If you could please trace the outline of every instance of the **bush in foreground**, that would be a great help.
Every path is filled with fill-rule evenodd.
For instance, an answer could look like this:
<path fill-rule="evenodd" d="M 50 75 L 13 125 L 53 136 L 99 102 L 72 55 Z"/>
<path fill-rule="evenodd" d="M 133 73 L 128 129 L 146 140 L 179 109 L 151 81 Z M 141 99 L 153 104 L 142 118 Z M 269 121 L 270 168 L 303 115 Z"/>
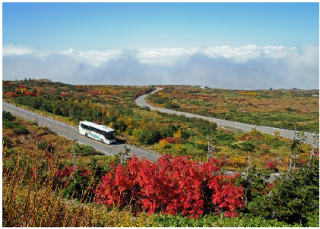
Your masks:
<path fill-rule="evenodd" d="M 237 215 L 237 210 L 244 208 L 243 187 L 235 185 L 235 177 L 223 175 L 219 172 L 220 170 L 221 162 L 215 159 L 211 159 L 209 163 L 205 163 L 200 165 L 196 162 L 189 161 L 189 157 L 173 157 L 169 155 L 164 155 L 155 163 L 145 160 L 140 161 L 135 156 L 129 161 L 126 168 L 121 165 L 111 167 L 110 171 L 103 177 L 100 184 L 95 191 L 96 195 L 96 202 L 112 207 L 116 203 L 120 208 L 128 206 L 137 212 L 144 211 L 151 213 L 159 212 L 174 215 L 179 213 L 197 218 L 205 213 L 222 213 L 226 216 L 233 217 Z"/>

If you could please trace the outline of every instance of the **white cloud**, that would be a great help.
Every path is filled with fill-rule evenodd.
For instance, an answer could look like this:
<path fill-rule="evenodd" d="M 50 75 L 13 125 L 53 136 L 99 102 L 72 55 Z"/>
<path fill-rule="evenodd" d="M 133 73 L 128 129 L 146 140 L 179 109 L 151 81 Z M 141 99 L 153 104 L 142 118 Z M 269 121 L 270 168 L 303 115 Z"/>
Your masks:
<path fill-rule="evenodd" d="M 249 45 L 245 46 L 236 47 L 226 46 L 219 46 L 202 48 L 198 47 L 188 48 L 169 48 L 147 49 L 143 48 L 129 51 L 135 54 L 140 63 L 167 65 L 173 65 L 178 61 L 185 60 L 193 55 L 201 53 L 213 58 L 226 58 L 238 62 L 244 62 L 258 57 L 265 56 L 272 58 L 282 58 L 291 57 L 295 55 L 301 55 L 296 51 L 297 47 L 273 46 L 264 46 Z M 70 49 L 56 53 L 59 54 L 66 55 L 79 62 L 84 62 L 96 66 L 100 66 L 105 63 L 120 58 L 123 54 L 128 52 L 128 50 L 122 50 L 118 49 L 110 50 L 99 50 L 77 51 L 72 48 L 68 48 Z M 50 55 L 49 53 L 40 53 L 39 51 L 35 52 L 32 49 L 20 46 L 14 46 L 10 45 L 3 48 L 3 56 L 10 55 L 15 55 L 34 54 L 43 56 Z"/>
<path fill-rule="evenodd" d="M 60 52 L 58 53 L 61 54 L 66 55 L 74 53 L 75 50 L 73 48 L 69 48 L 68 50 Z"/>
<path fill-rule="evenodd" d="M 91 51 L 81 51 L 77 54 L 80 55 L 76 58 L 80 58 L 79 59 L 94 66 L 101 66 L 102 64 L 111 60 L 118 59 L 121 55 L 124 52 L 120 50 L 93 50 Z"/>
<path fill-rule="evenodd" d="M 30 51 L 28 55 L 10 55 L 3 53 L 3 79 L 22 79 L 31 77 L 40 78 L 50 78 L 54 81 L 60 81 L 75 84 L 122 84 L 131 85 L 170 84 L 191 84 L 206 85 L 221 88 L 246 89 L 269 88 L 319 88 L 319 46 L 292 47 L 278 46 L 262 46 L 248 45 L 239 47 L 224 46 L 201 48 L 197 47 L 191 48 L 172 48 L 125 50 L 101 50 L 77 51 L 71 48 L 61 53 L 40 55 L 35 51 Z"/>
<path fill-rule="evenodd" d="M 2 52 L 3 56 L 14 55 L 24 55 L 33 53 L 33 50 L 29 48 L 21 46 L 6 45 L 5 47 L 4 45 Z"/>

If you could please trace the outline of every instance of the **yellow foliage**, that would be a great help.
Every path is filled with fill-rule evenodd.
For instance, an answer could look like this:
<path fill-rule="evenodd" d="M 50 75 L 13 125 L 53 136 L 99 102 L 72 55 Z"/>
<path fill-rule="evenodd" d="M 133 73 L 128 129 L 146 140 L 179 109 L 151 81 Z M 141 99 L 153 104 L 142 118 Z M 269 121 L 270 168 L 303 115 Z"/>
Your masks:
<path fill-rule="evenodd" d="M 147 125 L 148 125 L 144 117 L 140 123 L 140 127 L 143 129 L 146 129 Z"/>
<path fill-rule="evenodd" d="M 309 158 L 308 152 L 304 152 L 306 153 L 301 153 L 300 156 L 301 159 L 306 160 Z"/>
<path fill-rule="evenodd" d="M 169 98 L 170 97 L 168 93 L 167 94 L 163 94 L 162 93 L 161 98 Z"/>
<path fill-rule="evenodd" d="M 231 160 L 232 162 L 238 165 L 243 165 L 246 161 L 246 157 L 232 157 Z"/>
<path fill-rule="evenodd" d="M 176 132 L 174 134 L 174 138 L 181 138 L 182 136 L 182 132 L 181 128 Z"/>
<path fill-rule="evenodd" d="M 161 149 L 166 148 L 169 144 L 170 143 L 166 140 L 160 140 L 159 145 L 159 146 Z"/>
<path fill-rule="evenodd" d="M 184 151 L 185 149 L 185 147 L 180 144 L 178 144 L 175 146 L 175 150 L 180 153 Z"/>
<path fill-rule="evenodd" d="M 129 118 L 124 121 L 127 126 L 132 126 L 132 120 L 130 115 Z"/>
<path fill-rule="evenodd" d="M 244 93 L 245 95 L 256 96 L 259 94 L 255 91 L 248 91 Z"/>
<path fill-rule="evenodd" d="M 110 122 L 108 126 L 111 128 L 113 128 L 113 122 Z"/>

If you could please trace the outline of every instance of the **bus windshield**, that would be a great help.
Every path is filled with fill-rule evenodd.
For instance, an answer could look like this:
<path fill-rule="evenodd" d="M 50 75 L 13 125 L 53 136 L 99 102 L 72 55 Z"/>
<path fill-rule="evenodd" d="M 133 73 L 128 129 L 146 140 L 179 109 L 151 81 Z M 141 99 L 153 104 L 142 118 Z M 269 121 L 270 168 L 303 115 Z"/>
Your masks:
<path fill-rule="evenodd" d="M 115 131 L 111 131 L 109 132 L 104 132 L 104 137 L 105 135 L 106 139 L 111 140 L 115 139 L 114 132 Z"/>

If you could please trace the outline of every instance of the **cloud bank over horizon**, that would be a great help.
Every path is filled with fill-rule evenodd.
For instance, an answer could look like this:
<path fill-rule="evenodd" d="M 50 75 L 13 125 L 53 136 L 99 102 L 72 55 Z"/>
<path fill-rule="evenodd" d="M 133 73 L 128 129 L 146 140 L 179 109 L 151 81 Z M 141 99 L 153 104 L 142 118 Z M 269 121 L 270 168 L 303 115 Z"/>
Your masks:
<path fill-rule="evenodd" d="M 319 89 L 319 46 L 286 47 L 282 46 L 260 46 L 250 45 L 237 47 L 223 46 L 209 47 L 146 49 L 124 50 L 117 49 L 111 50 L 97 50 L 77 51 L 72 48 L 56 53 L 47 53 L 26 47 L 9 45 L 3 47 L 3 80 L 9 80 L 31 78 L 49 78 L 53 81 L 59 81 L 76 85 L 85 84 L 137 85 L 164 85 L 168 84 L 205 85 L 216 88 L 237 89 L 295 88 L 310 89 Z"/>

